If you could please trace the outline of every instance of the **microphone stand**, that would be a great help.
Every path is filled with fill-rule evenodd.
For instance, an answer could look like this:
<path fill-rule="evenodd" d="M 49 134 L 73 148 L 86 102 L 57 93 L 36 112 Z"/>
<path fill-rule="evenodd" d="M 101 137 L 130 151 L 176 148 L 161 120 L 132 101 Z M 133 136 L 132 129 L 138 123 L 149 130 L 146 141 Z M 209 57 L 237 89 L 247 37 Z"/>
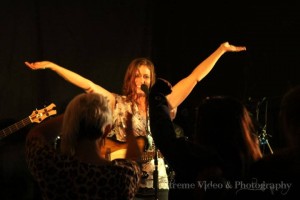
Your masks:
<path fill-rule="evenodd" d="M 154 145 L 154 162 L 155 168 L 153 174 L 153 184 L 155 196 L 155 198 L 153 199 L 158 200 L 158 191 L 159 187 L 158 182 L 158 152 L 156 147 Z"/>
<path fill-rule="evenodd" d="M 154 149 L 154 156 L 153 154 L 154 163 L 153 180 L 154 195 L 154 199 L 157 200 L 158 200 L 158 191 L 159 187 L 158 180 L 158 150 L 156 146 L 154 140 L 153 142 L 153 137 L 152 139 L 153 143 L 152 145 Z M 151 135 L 151 131 L 149 129 L 149 123 L 150 125 L 149 118 L 148 110 L 147 108 L 146 119 L 146 126 L 147 130 L 146 130 L 148 135 Z"/>
<path fill-rule="evenodd" d="M 155 143 L 152 139 L 153 143 L 152 145 L 154 149 L 154 153 L 153 157 L 154 161 L 153 181 L 154 195 L 154 199 L 157 200 L 158 200 L 158 191 L 159 187 L 158 180 L 158 151 L 156 147 Z M 148 87 L 144 84 L 143 85 L 142 83 L 141 88 L 144 92 L 146 96 L 146 102 L 147 106 L 146 111 L 146 128 L 147 136 L 150 135 L 151 135 L 150 127 L 149 114 L 149 110 L 148 101 L 149 91 Z"/>

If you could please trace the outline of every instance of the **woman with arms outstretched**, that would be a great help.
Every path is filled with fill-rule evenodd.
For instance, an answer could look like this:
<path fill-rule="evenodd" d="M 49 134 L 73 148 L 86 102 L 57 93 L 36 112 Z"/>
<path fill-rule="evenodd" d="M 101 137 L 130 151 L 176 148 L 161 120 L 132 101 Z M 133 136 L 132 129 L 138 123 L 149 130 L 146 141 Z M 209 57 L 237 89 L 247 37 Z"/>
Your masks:
<path fill-rule="evenodd" d="M 132 125 L 135 136 L 150 136 L 151 134 L 147 120 L 148 106 L 147 97 L 145 93 L 142 89 L 142 85 L 146 85 L 150 90 L 154 83 L 155 83 L 156 77 L 154 65 L 149 59 L 143 58 L 137 58 L 130 63 L 125 74 L 123 88 L 123 94 L 120 95 L 109 91 L 88 79 L 78 74 L 49 61 L 33 62 L 24 62 L 28 67 L 34 70 L 43 69 L 50 69 L 54 71 L 69 82 L 89 93 L 97 93 L 101 94 L 107 98 L 109 102 L 109 106 L 113 112 L 113 125 L 112 130 L 108 135 L 108 137 L 112 137 L 119 141 L 126 141 L 126 133 L 125 126 L 127 119 L 127 113 L 131 113 L 133 115 L 132 119 Z M 174 85 L 172 91 L 167 97 L 170 109 L 177 108 L 186 98 L 191 92 L 197 83 L 200 81 L 212 70 L 216 63 L 223 54 L 227 52 L 236 52 L 245 51 L 247 47 L 241 46 L 235 46 L 225 42 L 220 45 L 216 50 L 203 61 L 187 76 Z M 158 164 L 159 175 L 158 179 L 159 195 L 159 199 L 168 199 L 168 179 L 163 159 L 160 157 Z M 140 187 L 141 189 L 145 188 L 146 192 L 150 191 L 152 194 L 153 184 L 153 174 L 154 164 L 153 159 L 143 164 L 143 169 L 146 173 Z M 153 151 L 154 145 L 151 146 L 147 151 Z M 145 199 L 150 195 L 145 194 L 141 199 Z M 153 199 L 152 195 L 149 199 Z"/>

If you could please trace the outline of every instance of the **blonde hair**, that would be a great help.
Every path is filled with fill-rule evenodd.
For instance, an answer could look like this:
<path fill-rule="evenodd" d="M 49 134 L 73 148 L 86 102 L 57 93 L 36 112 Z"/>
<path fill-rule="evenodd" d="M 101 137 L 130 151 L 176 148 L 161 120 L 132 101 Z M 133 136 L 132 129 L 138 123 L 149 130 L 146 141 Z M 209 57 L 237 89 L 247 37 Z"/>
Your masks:
<path fill-rule="evenodd" d="M 78 95 L 71 100 L 66 108 L 64 115 L 61 136 L 61 152 L 70 155 L 75 155 L 75 148 L 78 141 L 82 139 L 95 140 L 99 139 L 103 134 L 106 126 L 111 124 L 112 119 L 111 110 L 109 109 L 107 99 L 103 96 L 99 94 L 93 93 L 84 93 Z"/>

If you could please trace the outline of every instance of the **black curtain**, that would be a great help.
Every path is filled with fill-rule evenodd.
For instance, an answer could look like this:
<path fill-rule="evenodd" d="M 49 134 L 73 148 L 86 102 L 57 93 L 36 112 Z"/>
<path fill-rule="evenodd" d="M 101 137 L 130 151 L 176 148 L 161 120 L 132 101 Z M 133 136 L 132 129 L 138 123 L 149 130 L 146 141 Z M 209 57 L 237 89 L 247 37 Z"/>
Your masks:
<path fill-rule="evenodd" d="M 167 78 L 173 84 L 189 74 L 195 66 L 216 49 L 222 42 L 227 41 L 236 45 L 247 45 L 247 51 L 240 53 L 226 53 L 217 63 L 213 71 L 197 85 L 191 94 L 179 108 L 177 121 L 185 121 L 182 126 L 187 126 L 188 132 L 192 132 L 193 123 L 191 119 L 199 99 L 211 95 L 232 95 L 247 101 L 254 98 L 258 101 L 266 97 L 270 102 L 270 134 L 278 134 L 271 131 L 275 125 L 278 103 L 283 93 L 291 86 L 299 84 L 299 65 L 300 27 L 299 6 L 285 2 L 277 3 L 273 2 L 268 5 L 255 4 L 251 1 L 238 3 L 228 2 L 199 2 L 176 0 L 159 1 L 143 0 L 77 0 L 54 0 L 50 1 L 34 0 L 7 0 L 1 2 L 0 11 L 0 78 L 0 119 L 12 119 L 20 120 L 30 115 L 33 110 L 42 108 L 52 103 L 56 103 L 58 113 L 63 112 L 65 107 L 71 98 L 83 91 L 68 83 L 53 72 L 48 70 L 32 71 L 24 65 L 24 61 L 50 60 L 82 75 L 113 92 L 120 93 L 126 68 L 132 59 L 138 57 L 147 57 L 153 60 L 159 77 Z"/>

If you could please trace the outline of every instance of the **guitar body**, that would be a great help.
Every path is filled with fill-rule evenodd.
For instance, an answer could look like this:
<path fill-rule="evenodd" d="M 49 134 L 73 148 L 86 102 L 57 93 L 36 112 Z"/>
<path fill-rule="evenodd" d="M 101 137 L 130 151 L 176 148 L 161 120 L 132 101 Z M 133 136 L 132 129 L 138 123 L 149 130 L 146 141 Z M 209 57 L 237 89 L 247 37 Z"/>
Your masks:
<path fill-rule="evenodd" d="M 129 143 L 125 142 L 118 141 L 112 138 L 107 138 L 109 137 L 105 138 L 103 144 L 101 144 L 100 151 L 101 156 L 109 160 L 113 160 L 119 158 L 125 158 L 126 153 L 128 144 Z M 137 138 L 136 136 L 137 143 L 141 152 L 144 152 L 147 143 L 147 139 L 143 136 L 138 136 Z"/>
<path fill-rule="evenodd" d="M 120 158 L 123 159 L 125 158 L 128 144 L 127 142 L 123 142 L 110 138 L 105 138 L 104 142 L 105 143 L 101 145 L 100 152 L 101 156 L 109 160 L 112 160 Z M 137 138 L 136 136 L 137 143 L 141 152 L 142 152 L 141 159 L 142 162 L 148 162 L 154 158 L 156 152 L 154 150 L 148 151 L 145 150 L 146 146 L 148 142 L 147 138 L 143 136 L 138 136 Z M 158 151 L 157 150 L 157 155 L 159 158 L 163 158 L 162 154 Z"/>

